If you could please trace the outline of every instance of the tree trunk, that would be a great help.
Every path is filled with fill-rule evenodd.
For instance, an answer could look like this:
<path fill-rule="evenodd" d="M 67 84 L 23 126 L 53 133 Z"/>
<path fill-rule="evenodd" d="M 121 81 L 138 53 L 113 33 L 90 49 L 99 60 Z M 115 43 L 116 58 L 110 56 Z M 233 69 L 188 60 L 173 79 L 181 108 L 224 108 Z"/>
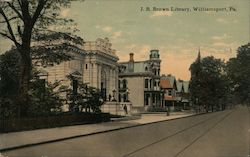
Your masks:
<path fill-rule="evenodd" d="M 28 113 L 27 112 L 29 104 L 29 96 L 28 92 L 30 88 L 30 83 L 32 66 L 31 62 L 30 53 L 30 48 L 22 48 L 22 50 L 20 50 L 21 56 L 20 68 L 19 83 L 19 89 L 18 94 L 19 92 L 18 98 L 19 112 L 19 116 L 27 116 Z"/>

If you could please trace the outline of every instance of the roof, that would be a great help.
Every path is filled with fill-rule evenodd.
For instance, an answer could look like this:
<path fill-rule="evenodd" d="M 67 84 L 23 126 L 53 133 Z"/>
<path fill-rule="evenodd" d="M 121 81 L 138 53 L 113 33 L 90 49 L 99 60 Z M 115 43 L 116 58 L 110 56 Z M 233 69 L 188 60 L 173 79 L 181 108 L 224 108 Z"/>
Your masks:
<path fill-rule="evenodd" d="M 146 64 L 145 66 L 145 62 L 135 62 L 134 65 L 134 72 L 146 72 L 145 70 Z"/>
<path fill-rule="evenodd" d="M 170 82 L 169 80 L 160 80 L 160 87 L 164 89 L 173 88 L 173 87 Z"/>
<path fill-rule="evenodd" d="M 178 81 L 180 80 L 176 81 L 177 91 L 178 92 L 182 92 L 183 88 L 183 81 Z"/>
<path fill-rule="evenodd" d="M 184 94 L 185 93 L 189 93 L 189 81 L 183 81 Z"/>
<path fill-rule="evenodd" d="M 146 72 L 145 69 L 145 68 L 147 65 L 145 61 L 142 61 L 138 62 L 133 62 L 133 72 L 135 73 L 142 72 Z M 127 68 L 125 70 L 124 72 L 127 73 L 129 72 L 129 67 L 128 69 L 129 65 L 130 62 L 121 62 L 123 63 L 118 63 L 121 65 Z"/>
<path fill-rule="evenodd" d="M 172 87 L 173 88 L 177 89 L 176 81 L 175 77 L 170 74 L 170 75 L 165 76 L 164 74 L 161 78 L 161 80 L 168 80 L 170 83 Z"/>

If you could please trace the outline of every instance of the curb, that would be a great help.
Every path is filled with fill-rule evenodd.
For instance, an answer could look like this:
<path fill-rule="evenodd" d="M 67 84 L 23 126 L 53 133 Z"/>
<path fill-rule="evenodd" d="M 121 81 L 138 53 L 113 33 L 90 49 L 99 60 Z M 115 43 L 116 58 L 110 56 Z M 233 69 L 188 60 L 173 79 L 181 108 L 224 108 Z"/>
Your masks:
<path fill-rule="evenodd" d="M 131 117 L 116 118 L 111 118 L 111 122 L 116 122 L 123 121 L 136 120 L 141 118 L 141 116 L 133 116 Z"/>
<path fill-rule="evenodd" d="M 4 152 L 19 149 L 29 147 L 45 144 L 47 144 L 57 142 L 68 140 L 76 138 L 88 136 L 93 135 L 104 133 L 116 131 L 131 128 L 138 127 L 146 125 L 154 124 L 169 121 L 176 120 L 186 118 L 197 116 L 205 114 L 211 114 L 209 113 L 198 113 L 200 114 L 196 114 L 185 116 L 172 119 L 163 120 L 159 121 L 151 122 L 143 124 L 135 124 L 130 126 L 126 126 L 114 129 L 104 130 L 105 131 L 100 131 L 84 134 L 71 136 L 69 137 L 62 138 L 51 140 L 39 142 L 27 144 L 6 148 L 1 149 L 0 147 L 0 152 Z M 210 112 L 213 113 L 217 113 L 215 112 Z"/>

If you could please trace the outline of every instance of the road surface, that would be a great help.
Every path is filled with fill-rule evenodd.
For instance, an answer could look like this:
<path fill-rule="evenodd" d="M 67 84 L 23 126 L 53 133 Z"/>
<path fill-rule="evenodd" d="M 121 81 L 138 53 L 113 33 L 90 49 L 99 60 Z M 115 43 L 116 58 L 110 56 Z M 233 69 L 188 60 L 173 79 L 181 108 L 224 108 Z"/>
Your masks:
<path fill-rule="evenodd" d="M 57 142 L 24 148 L 3 152 L 2 155 L 10 157 L 14 156 L 27 157 L 31 156 L 34 157 L 84 157 L 248 157 L 250 154 L 250 110 L 246 107 L 237 107 L 235 109 L 189 117 L 185 118 L 161 122 L 135 127 L 99 134 L 83 137 Z"/>

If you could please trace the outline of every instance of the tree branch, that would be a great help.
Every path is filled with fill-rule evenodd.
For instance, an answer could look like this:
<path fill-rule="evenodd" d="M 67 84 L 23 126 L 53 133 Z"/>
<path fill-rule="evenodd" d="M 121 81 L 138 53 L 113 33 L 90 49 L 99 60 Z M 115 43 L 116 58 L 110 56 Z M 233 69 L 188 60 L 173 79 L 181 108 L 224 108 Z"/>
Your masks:
<path fill-rule="evenodd" d="M 6 33 L 0 32 L 0 36 L 1 34 L 2 36 L 7 38 L 14 42 L 12 38 L 8 35 Z"/>
<path fill-rule="evenodd" d="M 20 3 L 20 5 L 24 19 L 23 18 L 24 23 L 26 23 L 30 22 L 31 18 L 29 11 L 29 2 L 26 0 L 21 0 Z"/>
<path fill-rule="evenodd" d="M 21 14 L 14 6 L 15 5 L 13 5 L 9 2 L 6 3 L 8 4 L 10 8 L 12 8 L 13 11 L 17 14 L 19 18 L 23 20 L 23 16 Z"/>
<path fill-rule="evenodd" d="M 44 7 L 48 0 L 39 0 L 39 2 L 35 12 L 32 18 L 32 25 L 34 25 L 37 20 L 37 19 L 39 16 Z"/>
<path fill-rule="evenodd" d="M 7 27 L 9 32 L 11 36 L 9 37 L 12 37 L 8 39 L 11 39 L 14 43 L 17 48 L 21 45 L 17 42 L 17 41 L 14 34 L 11 26 L 9 20 L 2 9 L 1 7 L 0 9 L 0 13 L 4 18 L 7 24 Z"/>
<path fill-rule="evenodd" d="M 9 19 L 9 21 L 20 18 L 16 16 L 12 17 Z M 0 21 L 0 23 L 6 23 L 6 21 Z"/>

